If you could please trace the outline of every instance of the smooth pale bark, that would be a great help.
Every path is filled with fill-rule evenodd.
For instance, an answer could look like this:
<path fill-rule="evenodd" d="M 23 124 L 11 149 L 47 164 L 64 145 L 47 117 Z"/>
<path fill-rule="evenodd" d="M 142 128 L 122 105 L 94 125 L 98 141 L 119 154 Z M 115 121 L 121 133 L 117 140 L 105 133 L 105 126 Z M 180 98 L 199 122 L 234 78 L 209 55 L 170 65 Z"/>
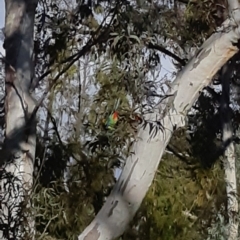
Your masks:
<path fill-rule="evenodd" d="M 224 154 L 224 166 L 226 186 L 227 200 L 228 218 L 229 224 L 227 230 L 227 234 L 228 240 L 233 240 L 237 239 L 238 235 L 238 211 L 237 188 L 236 172 L 235 159 L 235 147 L 232 141 L 233 135 L 233 129 L 231 121 L 229 102 L 230 86 L 230 82 L 232 71 L 231 66 L 232 68 L 233 63 L 229 66 L 225 65 L 222 70 L 222 92 L 221 107 L 222 129 L 222 141 L 227 147 Z M 225 144 L 229 142 L 229 144 Z"/>
<path fill-rule="evenodd" d="M 110 195 L 102 208 L 95 218 L 77 239 L 82 240 L 108 240 L 117 238 L 125 231 L 140 205 L 145 195 L 151 184 L 160 161 L 166 147 L 175 129 L 185 125 L 185 120 L 186 114 L 198 97 L 201 90 L 210 83 L 211 79 L 224 64 L 239 50 L 236 45 L 240 37 L 238 27 L 231 30 L 232 31 L 215 33 L 205 42 L 196 55 L 178 75 L 172 85 L 170 93 L 176 96 L 168 98 L 166 105 L 162 104 L 155 109 L 154 113 L 149 114 L 145 117 L 153 121 L 161 119 L 164 128 L 164 132 L 158 131 L 156 136 L 150 137 L 148 125 L 145 129 L 140 129 L 138 133 L 138 139 L 132 148 L 133 154 L 126 160 L 126 164 L 119 179 Z M 163 111 L 168 114 L 163 118 Z"/>
<path fill-rule="evenodd" d="M 30 206 L 29 199 L 25 197 L 29 196 L 33 180 L 33 168 L 35 155 L 36 141 L 34 116 L 32 114 L 35 107 L 35 101 L 29 91 L 34 72 L 33 60 L 33 40 L 35 9 L 37 4 L 37 0 L 5 0 L 6 11 L 5 26 L 4 32 L 5 36 L 4 47 L 6 51 L 5 65 L 6 91 L 5 106 L 6 136 L 4 146 L 0 156 L 2 168 L 1 175 L 1 199 L 0 218 L 1 222 L 0 235 L 0 239 L 28 239 L 23 236 L 24 232 L 34 230 L 34 222 L 28 214 L 21 214 L 24 205 Z M 25 224 L 21 224 L 25 217 Z"/>

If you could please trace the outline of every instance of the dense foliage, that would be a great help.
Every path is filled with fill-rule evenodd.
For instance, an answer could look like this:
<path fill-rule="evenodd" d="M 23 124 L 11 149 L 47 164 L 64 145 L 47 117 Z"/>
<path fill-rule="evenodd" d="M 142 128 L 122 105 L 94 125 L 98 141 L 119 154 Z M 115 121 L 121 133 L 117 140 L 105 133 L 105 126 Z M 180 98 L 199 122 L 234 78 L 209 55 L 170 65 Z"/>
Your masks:
<path fill-rule="evenodd" d="M 33 200 L 38 235 L 39 239 L 75 239 L 99 211 L 110 192 L 123 165 L 125 157 L 132 153 L 131 146 L 135 139 L 137 127 L 142 120 L 143 113 L 150 111 L 153 106 L 163 98 L 175 73 L 170 74 L 165 70 L 164 57 L 171 60 L 176 68 L 180 69 L 192 55 L 194 50 L 209 36 L 213 33 L 226 17 L 227 7 L 225 1 L 181 1 L 174 0 L 153 2 L 149 1 L 139 1 L 133 2 L 125 1 L 77 1 L 76 6 L 70 1 L 40 1 L 37 9 L 35 43 L 36 90 L 37 96 L 45 96 L 44 104 L 39 113 L 37 155 Z M 213 85 L 209 91 L 205 90 L 189 114 L 187 127 L 178 131 L 172 139 L 150 190 L 129 229 L 120 239 L 206 239 L 216 239 L 219 229 L 215 228 L 220 220 L 225 224 L 226 200 L 221 157 L 223 150 L 219 137 L 221 130 L 218 108 L 219 108 L 218 95 Z M 105 121 L 115 110 L 119 113 L 119 119 L 113 129 L 106 129 Z M 238 125 L 238 110 L 233 108 L 234 122 Z M 233 78 L 233 84 L 237 84 L 237 73 Z M 233 101 L 234 107 L 238 105 L 236 97 Z M 216 75 L 216 84 L 220 84 Z"/>

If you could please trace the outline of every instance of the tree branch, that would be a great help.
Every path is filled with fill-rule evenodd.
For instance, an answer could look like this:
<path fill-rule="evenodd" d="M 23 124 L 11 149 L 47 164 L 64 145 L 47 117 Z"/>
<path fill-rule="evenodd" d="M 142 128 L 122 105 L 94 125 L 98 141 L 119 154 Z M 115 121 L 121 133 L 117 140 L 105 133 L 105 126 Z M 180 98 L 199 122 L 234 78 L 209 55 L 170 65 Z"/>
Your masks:
<path fill-rule="evenodd" d="M 228 0 L 229 15 L 232 21 L 233 25 L 234 26 L 238 26 L 239 29 L 240 25 L 240 4 L 238 0 Z"/>
<path fill-rule="evenodd" d="M 126 159 L 126 163 L 120 177 L 104 205 L 95 218 L 78 238 L 78 240 L 90 239 L 109 240 L 117 238 L 124 232 L 140 206 L 145 195 L 152 183 L 160 161 L 166 147 L 169 142 L 174 130 L 185 125 L 185 118 L 187 113 L 198 97 L 202 89 L 208 85 L 213 77 L 226 62 L 240 50 L 236 46 L 240 37 L 240 33 L 237 28 L 232 28 L 230 31 L 214 33 L 202 46 L 198 52 L 177 76 L 175 80 L 172 84 L 168 93 L 170 95 L 174 94 L 174 98 L 170 108 L 163 119 L 163 111 L 172 99 L 168 97 L 165 102 L 159 104 L 152 112 L 145 115 L 144 118 L 150 121 L 160 121 L 164 127 L 163 131 L 160 126 L 147 125 L 143 126 L 144 128 L 139 129 L 136 140 L 131 149 L 132 154 Z"/>
<path fill-rule="evenodd" d="M 159 45 L 151 43 L 148 43 L 147 46 L 148 48 L 157 50 L 169 56 L 178 62 L 183 66 L 185 66 L 187 62 L 185 59 L 182 59 L 170 51 L 163 47 Z"/>

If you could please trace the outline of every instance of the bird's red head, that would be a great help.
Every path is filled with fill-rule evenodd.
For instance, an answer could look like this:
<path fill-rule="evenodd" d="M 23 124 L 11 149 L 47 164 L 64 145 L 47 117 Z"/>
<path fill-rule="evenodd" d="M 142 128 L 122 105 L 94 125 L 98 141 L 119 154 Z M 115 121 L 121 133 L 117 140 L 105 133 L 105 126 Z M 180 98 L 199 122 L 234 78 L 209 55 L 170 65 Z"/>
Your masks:
<path fill-rule="evenodd" d="M 118 119 L 118 115 L 119 116 L 117 112 L 115 111 L 113 114 L 113 119 L 116 119 L 114 120 Z"/>

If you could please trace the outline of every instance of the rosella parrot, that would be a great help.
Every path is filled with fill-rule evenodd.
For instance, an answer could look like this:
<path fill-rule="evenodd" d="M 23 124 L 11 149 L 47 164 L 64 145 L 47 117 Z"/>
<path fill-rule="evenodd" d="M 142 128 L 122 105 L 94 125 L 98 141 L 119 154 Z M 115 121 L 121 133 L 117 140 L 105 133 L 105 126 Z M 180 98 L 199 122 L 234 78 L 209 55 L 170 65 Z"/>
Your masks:
<path fill-rule="evenodd" d="M 114 113 L 110 115 L 106 121 L 105 122 L 104 120 L 105 124 L 106 129 L 112 130 L 116 124 L 118 120 L 119 115 L 118 114 L 116 111 L 114 112 L 112 112 Z"/>

